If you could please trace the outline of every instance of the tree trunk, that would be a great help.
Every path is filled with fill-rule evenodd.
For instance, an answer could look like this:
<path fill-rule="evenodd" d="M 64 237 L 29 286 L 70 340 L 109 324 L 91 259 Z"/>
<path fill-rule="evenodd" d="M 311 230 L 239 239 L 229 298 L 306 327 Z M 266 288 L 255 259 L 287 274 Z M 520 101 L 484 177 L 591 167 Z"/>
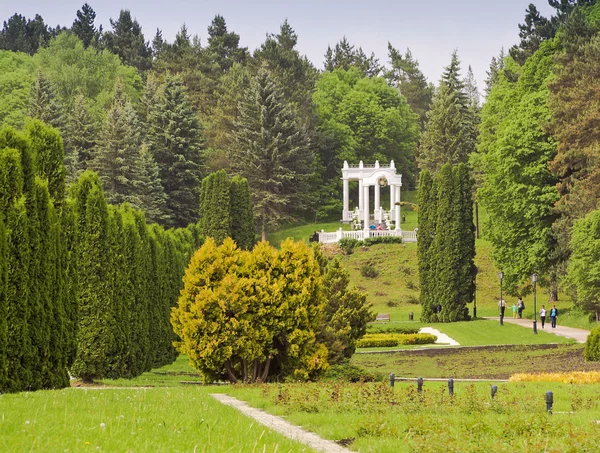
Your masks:
<path fill-rule="evenodd" d="M 252 382 L 256 382 L 257 378 L 258 380 L 259 372 L 259 364 L 258 359 L 255 359 L 253 363 L 253 369 Z"/>
<path fill-rule="evenodd" d="M 479 239 L 480 237 L 479 220 L 478 203 L 479 202 L 475 201 L 475 221 L 476 235 L 476 239 Z"/>
<path fill-rule="evenodd" d="M 261 374 L 260 380 L 263 382 L 265 382 L 268 376 L 268 374 L 270 366 L 272 359 L 270 356 L 265 363 L 262 375 Z"/>
<path fill-rule="evenodd" d="M 267 240 L 266 223 L 266 216 L 264 212 L 262 214 L 262 219 L 261 217 L 262 223 L 261 229 L 262 231 L 262 241 L 266 241 Z"/>
<path fill-rule="evenodd" d="M 229 379 L 231 383 L 238 383 L 239 381 L 237 377 L 236 377 L 233 369 L 229 361 L 228 360 L 225 364 L 225 368 Z"/>

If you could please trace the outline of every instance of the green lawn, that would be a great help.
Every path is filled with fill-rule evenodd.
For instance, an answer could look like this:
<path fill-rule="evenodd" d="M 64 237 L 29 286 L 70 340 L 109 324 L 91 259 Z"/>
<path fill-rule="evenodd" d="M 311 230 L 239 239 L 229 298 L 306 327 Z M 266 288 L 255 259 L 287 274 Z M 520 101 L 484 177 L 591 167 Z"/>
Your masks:
<path fill-rule="evenodd" d="M 520 451 L 543 452 L 570 452 L 597 451 L 598 389 L 599 385 L 574 385 L 539 383 L 499 383 L 497 396 L 493 401 L 490 396 L 490 384 L 455 382 L 453 398 L 449 396 L 445 383 L 425 382 L 424 391 L 417 394 L 415 383 L 397 383 L 393 390 L 386 384 L 338 384 L 340 383 L 232 388 L 229 393 L 273 414 L 282 415 L 292 422 L 331 440 L 343 441 L 351 450 L 375 453 L 404 452 L 515 452 Z M 546 413 L 545 391 L 554 391 L 554 415 Z"/>
<path fill-rule="evenodd" d="M 252 422 L 234 409 L 220 404 L 207 394 L 219 388 L 189 387 L 182 388 L 126 389 L 72 389 L 1 395 L 0 400 L 0 451 L 13 453 L 26 452 L 82 452 L 89 451 L 118 452 L 257 452 L 310 452 L 314 451 Z"/>

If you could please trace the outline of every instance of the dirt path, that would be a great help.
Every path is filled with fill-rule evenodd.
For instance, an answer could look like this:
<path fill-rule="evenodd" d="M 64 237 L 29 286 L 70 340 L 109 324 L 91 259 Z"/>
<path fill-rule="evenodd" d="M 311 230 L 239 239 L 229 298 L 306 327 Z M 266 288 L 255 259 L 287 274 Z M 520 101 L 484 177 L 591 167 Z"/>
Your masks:
<path fill-rule="evenodd" d="M 323 439 L 315 434 L 307 431 L 286 421 L 279 417 L 268 414 L 263 411 L 251 407 L 246 403 L 228 395 L 222 394 L 209 394 L 214 398 L 222 403 L 235 408 L 244 414 L 254 419 L 265 426 L 284 435 L 289 438 L 304 444 L 319 452 L 328 453 L 351 453 L 351 451 L 336 444 L 335 442 Z"/>
<path fill-rule="evenodd" d="M 585 343 L 590 331 L 582 329 L 568 327 L 557 324 L 556 328 L 552 328 L 549 320 L 546 321 L 544 330 L 541 327 L 541 322 L 538 318 L 537 327 L 538 331 L 542 331 L 564 337 L 574 339 L 579 343 Z M 533 329 L 533 320 L 529 319 L 522 319 L 505 317 L 503 322 L 520 325 L 527 328 Z M 486 319 L 499 321 L 499 318 L 484 318 Z M 558 317 L 558 323 L 560 323 L 560 317 Z"/>

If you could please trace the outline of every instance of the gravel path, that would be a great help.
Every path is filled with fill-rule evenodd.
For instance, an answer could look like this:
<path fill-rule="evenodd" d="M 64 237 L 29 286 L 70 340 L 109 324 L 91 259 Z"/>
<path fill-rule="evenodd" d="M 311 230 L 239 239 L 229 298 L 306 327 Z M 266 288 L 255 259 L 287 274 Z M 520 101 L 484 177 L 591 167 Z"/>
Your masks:
<path fill-rule="evenodd" d="M 560 325 L 560 317 L 559 315 L 556 328 L 552 328 L 548 317 L 543 330 L 541 327 L 541 321 L 537 319 L 537 326 L 538 332 L 541 331 L 569 338 L 574 339 L 579 343 L 585 343 L 590 331 L 582 329 L 568 327 Z M 521 325 L 521 326 L 532 329 L 533 323 L 533 319 L 524 319 L 505 317 L 503 322 Z M 499 318 L 490 317 L 485 319 L 495 320 L 499 322 Z"/>
<path fill-rule="evenodd" d="M 419 333 L 426 333 L 431 334 L 437 336 L 436 344 L 448 344 L 454 346 L 458 346 L 459 344 L 458 342 L 451 338 L 447 335 L 442 333 L 438 330 L 431 327 L 424 327 L 419 330 Z"/>
<path fill-rule="evenodd" d="M 323 439 L 315 434 L 307 431 L 286 421 L 279 417 L 268 414 L 263 411 L 251 407 L 246 403 L 228 395 L 222 394 L 211 394 L 211 396 L 220 402 L 235 408 L 244 414 L 254 419 L 265 426 L 284 435 L 289 438 L 304 444 L 319 452 L 328 453 L 351 453 L 351 451 L 336 444 L 335 442 Z"/>

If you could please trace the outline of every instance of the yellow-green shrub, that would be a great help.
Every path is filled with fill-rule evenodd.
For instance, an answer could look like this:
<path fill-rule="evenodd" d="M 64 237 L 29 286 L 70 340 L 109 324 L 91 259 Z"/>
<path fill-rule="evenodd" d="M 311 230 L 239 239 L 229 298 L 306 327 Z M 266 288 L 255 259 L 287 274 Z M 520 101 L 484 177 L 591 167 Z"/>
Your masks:
<path fill-rule="evenodd" d="M 437 340 L 436 336 L 429 334 L 401 334 L 391 333 L 389 334 L 367 334 L 358 342 L 357 347 L 361 348 L 384 347 L 391 347 L 401 345 L 433 344 Z"/>
<path fill-rule="evenodd" d="M 536 374 L 518 373 L 513 375 L 509 378 L 509 382 L 551 382 L 562 383 L 579 384 L 600 383 L 600 371 L 591 371 L 589 372 L 552 373 L 542 373 Z"/>

